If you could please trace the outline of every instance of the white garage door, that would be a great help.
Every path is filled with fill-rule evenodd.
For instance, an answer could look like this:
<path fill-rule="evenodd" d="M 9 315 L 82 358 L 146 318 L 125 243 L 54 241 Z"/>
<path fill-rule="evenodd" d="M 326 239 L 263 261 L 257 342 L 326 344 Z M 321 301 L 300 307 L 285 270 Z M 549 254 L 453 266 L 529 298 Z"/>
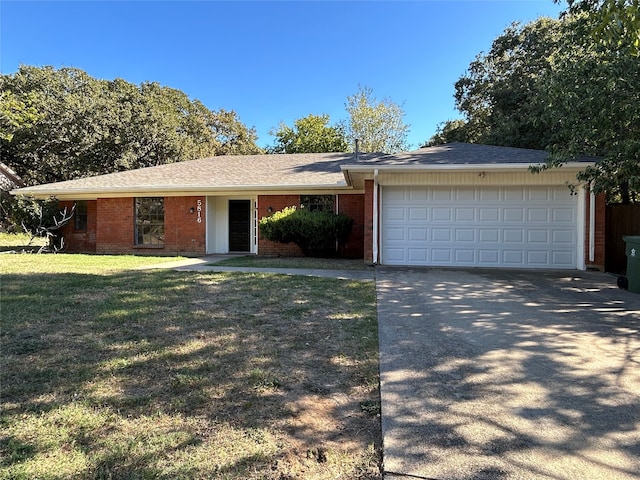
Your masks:
<path fill-rule="evenodd" d="M 568 188 L 563 186 L 546 188 L 516 187 L 511 188 L 483 187 L 382 187 L 381 247 L 382 263 L 392 265 L 463 266 L 531 268 L 577 268 L 577 196 L 570 195 Z"/>

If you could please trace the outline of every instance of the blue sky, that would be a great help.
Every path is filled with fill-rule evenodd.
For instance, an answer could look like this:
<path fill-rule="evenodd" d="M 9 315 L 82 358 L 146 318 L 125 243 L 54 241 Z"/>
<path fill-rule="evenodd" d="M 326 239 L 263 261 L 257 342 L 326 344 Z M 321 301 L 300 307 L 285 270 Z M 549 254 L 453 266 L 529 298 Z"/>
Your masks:
<path fill-rule="evenodd" d="M 427 1 L 326 1 L 322 2 L 248 1 L 109 1 L 38 2 L 1 0 L 0 7 L 0 69 L 3 74 L 14 73 L 21 64 L 81 68 L 94 77 L 110 79 L 119 77 L 134 83 L 152 81 L 184 91 L 190 98 L 202 101 L 209 108 L 235 110 L 244 124 L 257 129 L 259 146 L 271 145 L 274 139 L 267 133 L 281 122 L 292 125 L 294 120 L 312 114 L 329 114 L 332 122 L 348 118 L 345 109 L 346 97 L 357 92 L 359 85 L 371 87 L 377 98 L 388 98 L 404 107 L 406 123 L 411 125 L 409 141 L 415 149 L 433 134 L 438 123 L 458 117 L 453 100 L 454 84 L 478 53 L 489 50 L 492 41 L 514 20 L 525 23 L 541 16 L 557 17 L 566 5 L 547 0 L 476 1 L 472 0 Z"/>

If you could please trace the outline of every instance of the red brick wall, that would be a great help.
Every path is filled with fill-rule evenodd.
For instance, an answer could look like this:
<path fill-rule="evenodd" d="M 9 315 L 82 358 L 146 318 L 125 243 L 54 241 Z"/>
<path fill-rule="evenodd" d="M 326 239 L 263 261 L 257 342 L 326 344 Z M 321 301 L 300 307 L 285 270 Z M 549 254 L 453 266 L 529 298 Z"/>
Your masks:
<path fill-rule="evenodd" d="M 363 258 L 364 246 L 364 196 L 360 194 L 344 194 L 338 196 L 338 203 L 339 213 L 347 215 L 354 219 L 354 225 L 347 243 L 340 251 L 341 256 L 348 258 Z M 258 199 L 258 220 L 270 215 L 269 206 L 273 212 L 279 211 L 286 207 L 293 206 L 300 207 L 300 195 L 260 195 Z M 261 238 L 258 231 L 258 255 L 297 256 L 303 256 L 302 250 L 294 243 L 284 244 L 274 242 Z"/>
<path fill-rule="evenodd" d="M 374 184 L 373 180 L 365 180 L 364 209 L 364 261 L 370 263 L 378 260 L 373 258 L 373 194 Z"/>
<path fill-rule="evenodd" d="M 165 197 L 164 206 L 165 244 L 160 246 L 135 246 L 134 229 L 134 198 L 99 199 L 97 211 L 97 253 L 106 254 L 119 254 L 160 255 L 169 256 L 174 255 L 197 256 L 206 254 L 206 204 L 205 197 L 197 197 Z M 200 223 L 198 223 L 197 200 L 201 201 Z M 194 213 L 190 213 L 190 208 L 194 208 Z"/>
<path fill-rule="evenodd" d="M 338 196 L 338 213 L 346 215 L 352 218 L 354 222 L 352 230 L 347 242 L 340 250 L 340 256 L 344 258 L 356 258 L 363 259 L 364 255 L 364 233 L 365 229 L 364 220 L 364 206 L 365 198 L 363 194 L 343 194 Z"/>
<path fill-rule="evenodd" d="M 589 240 L 590 214 L 591 210 L 590 205 L 591 197 L 590 193 L 586 190 L 586 205 L 585 240 L 585 266 L 588 268 L 596 268 L 600 270 L 604 270 L 605 261 L 606 213 L 606 203 L 604 194 L 597 195 L 595 199 L 595 229 L 594 242 L 595 246 L 594 253 L 594 262 L 589 261 L 589 255 L 590 245 Z"/>
<path fill-rule="evenodd" d="M 96 221 L 97 201 L 87 201 L 87 226 L 86 230 L 75 230 L 75 216 L 61 231 L 66 247 L 66 251 L 72 253 L 95 253 L 96 249 Z M 63 201 L 59 203 L 60 209 L 66 208 L 70 210 L 75 202 L 71 201 Z"/>

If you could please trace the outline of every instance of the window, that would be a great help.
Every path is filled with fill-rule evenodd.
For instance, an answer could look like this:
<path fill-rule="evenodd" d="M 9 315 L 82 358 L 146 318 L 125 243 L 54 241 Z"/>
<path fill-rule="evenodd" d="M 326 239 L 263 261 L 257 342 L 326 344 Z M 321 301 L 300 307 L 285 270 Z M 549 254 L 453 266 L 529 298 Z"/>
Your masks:
<path fill-rule="evenodd" d="M 135 245 L 164 245 L 164 198 L 158 197 L 135 198 Z"/>
<path fill-rule="evenodd" d="M 306 209 L 310 211 L 319 211 L 329 213 L 335 213 L 335 197 L 332 195 L 301 195 L 300 200 L 300 206 L 302 209 Z"/>
<path fill-rule="evenodd" d="M 87 230 L 87 201 L 77 201 L 75 205 L 75 230 Z"/>

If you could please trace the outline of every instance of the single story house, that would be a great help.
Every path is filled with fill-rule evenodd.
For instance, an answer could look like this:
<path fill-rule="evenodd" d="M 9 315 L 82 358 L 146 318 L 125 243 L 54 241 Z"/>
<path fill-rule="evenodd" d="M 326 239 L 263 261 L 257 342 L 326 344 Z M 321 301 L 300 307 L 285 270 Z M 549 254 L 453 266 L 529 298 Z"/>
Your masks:
<path fill-rule="evenodd" d="M 193 256 L 239 252 L 263 255 L 301 255 L 296 245 L 276 244 L 260 237 L 258 223 L 261 218 L 290 205 L 314 209 L 327 204 L 334 211 L 354 218 L 354 227 L 341 255 L 386 265 L 584 269 L 604 266 L 604 198 L 580 189 L 573 195 L 567 186 L 592 159 L 586 159 L 537 174 L 530 173 L 528 166 L 543 163 L 547 155 L 544 151 L 461 143 L 452 143 L 393 155 L 354 153 L 337 153 L 221 156 L 17 189 L 11 193 L 43 199 L 54 196 L 63 204 L 77 203 L 76 218 L 63 231 L 69 251 L 108 254 L 126 253 Z"/>

